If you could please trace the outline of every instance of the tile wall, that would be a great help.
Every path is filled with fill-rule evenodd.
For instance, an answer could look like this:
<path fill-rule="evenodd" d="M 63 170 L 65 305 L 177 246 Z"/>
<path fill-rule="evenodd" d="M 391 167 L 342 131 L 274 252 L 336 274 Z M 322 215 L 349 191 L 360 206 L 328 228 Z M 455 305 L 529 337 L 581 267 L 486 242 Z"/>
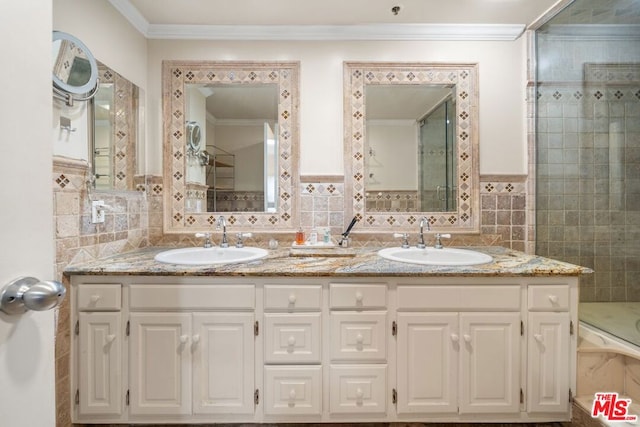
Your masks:
<path fill-rule="evenodd" d="M 86 183 L 89 174 L 87 162 L 55 157 L 52 180 L 54 207 L 56 258 L 56 277 L 64 281 L 62 274 L 65 267 L 72 263 L 80 263 L 148 246 L 183 246 L 200 244 L 192 235 L 164 234 L 162 225 L 164 188 L 162 176 L 146 177 L 146 184 L 137 186 L 138 191 L 126 192 L 93 191 L 87 194 Z M 481 176 L 482 218 L 481 235 L 454 235 L 453 239 L 445 244 L 457 246 L 480 245 L 500 245 L 520 250 L 526 248 L 525 217 L 525 178 L 518 176 Z M 301 225 L 305 230 L 329 228 L 333 236 L 339 235 L 350 221 L 344 214 L 344 184 L 342 176 L 302 177 L 298 190 L 301 200 Z M 71 400 L 69 376 L 70 332 L 68 298 L 58 311 L 58 325 L 56 337 L 56 367 L 57 427 L 71 426 Z M 394 238 L 389 233 L 354 235 L 353 246 L 377 246 L 395 244 Z M 271 237 L 278 239 L 283 247 L 293 240 L 293 233 L 258 234 L 248 240 L 247 244 L 265 247 Z M 104 224 L 91 224 L 90 199 L 102 199 L 109 207 Z"/>

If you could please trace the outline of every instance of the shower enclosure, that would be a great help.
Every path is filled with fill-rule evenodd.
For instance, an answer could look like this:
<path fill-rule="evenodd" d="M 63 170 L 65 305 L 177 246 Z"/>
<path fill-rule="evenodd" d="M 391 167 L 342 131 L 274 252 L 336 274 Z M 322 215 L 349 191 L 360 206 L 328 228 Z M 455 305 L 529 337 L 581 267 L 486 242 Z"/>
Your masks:
<path fill-rule="evenodd" d="M 536 253 L 593 268 L 595 273 L 581 279 L 579 319 L 640 346 L 640 0 L 576 0 L 538 29 L 535 34 L 536 58 Z"/>

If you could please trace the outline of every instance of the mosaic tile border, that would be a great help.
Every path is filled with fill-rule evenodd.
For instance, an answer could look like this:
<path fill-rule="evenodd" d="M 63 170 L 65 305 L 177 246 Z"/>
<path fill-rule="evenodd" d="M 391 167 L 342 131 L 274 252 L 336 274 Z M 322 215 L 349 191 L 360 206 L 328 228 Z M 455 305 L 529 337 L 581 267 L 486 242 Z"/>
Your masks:
<path fill-rule="evenodd" d="M 184 119 L 185 85 L 190 83 L 243 84 L 272 84 L 276 82 L 279 86 L 278 113 L 280 129 L 279 186 L 280 201 L 278 205 L 278 211 L 274 213 L 251 213 L 233 212 L 226 220 L 238 230 L 290 230 L 299 222 L 297 205 L 300 201 L 293 196 L 299 179 L 298 157 L 298 111 L 299 99 L 298 90 L 299 62 L 196 61 L 163 61 L 163 96 L 164 134 L 165 202 L 164 233 L 186 233 L 209 229 L 216 219 L 215 213 L 203 213 L 187 212 L 185 204 L 186 185 L 185 180 L 185 142 Z"/>
<path fill-rule="evenodd" d="M 480 230 L 479 212 L 478 163 L 478 81 L 477 64 L 382 63 L 344 62 L 345 109 L 344 113 L 345 133 L 345 163 L 346 175 L 353 184 L 348 187 L 350 201 L 344 206 L 361 219 L 362 229 L 369 231 L 397 230 L 402 227 L 413 226 L 423 215 L 440 230 L 475 232 Z M 365 204 L 364 171 L 365 113 L 364 92 L 367 84 L 377 85 L 400 84 L 427 84 L 456 85 L 457 122 L 456 126 L 458 153 L 458 211 L 442 213 L 438 212 L 414 213 L 401 212 L 391 213 L 367 213 Z"/>

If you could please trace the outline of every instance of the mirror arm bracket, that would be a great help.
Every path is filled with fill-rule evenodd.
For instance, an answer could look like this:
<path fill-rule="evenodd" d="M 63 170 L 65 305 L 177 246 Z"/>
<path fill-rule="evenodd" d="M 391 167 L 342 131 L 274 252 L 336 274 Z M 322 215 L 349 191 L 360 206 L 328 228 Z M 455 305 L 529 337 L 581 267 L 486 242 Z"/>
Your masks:
<path fill-rule="evenodd" d="M 97 79 L 95 87 L 88 93 L 83 96 L 74 96 L 72 93 L 65 91 L 54 84 L 53 87 L 53 95 L 58 99 L 64 100 L 66 105 L 70 107 L 74 106 L 74 101 L 87 101 L 93 98 L 96 94 L 99 89 L 99 79 Z"/>

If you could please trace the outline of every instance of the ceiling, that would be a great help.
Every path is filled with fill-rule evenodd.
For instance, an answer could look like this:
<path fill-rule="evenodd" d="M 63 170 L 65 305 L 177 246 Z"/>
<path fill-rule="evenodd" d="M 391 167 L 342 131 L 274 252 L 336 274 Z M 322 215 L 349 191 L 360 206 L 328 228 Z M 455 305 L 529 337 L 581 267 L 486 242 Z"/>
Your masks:
<path fill-rule="evenodd" d="M 452 39 L 514 40 L 519 37 L 527 26 L 555 7 L 568 4 L 571 0 L 326 0 L 319 1 L 297 0 L 109 0 L 111 4 L 148 38 L 203 39 L 331 39 L 339 40 L 352 39 Z M 394 6 L 400 7 L 397 14 L 392 12 Z"/>

